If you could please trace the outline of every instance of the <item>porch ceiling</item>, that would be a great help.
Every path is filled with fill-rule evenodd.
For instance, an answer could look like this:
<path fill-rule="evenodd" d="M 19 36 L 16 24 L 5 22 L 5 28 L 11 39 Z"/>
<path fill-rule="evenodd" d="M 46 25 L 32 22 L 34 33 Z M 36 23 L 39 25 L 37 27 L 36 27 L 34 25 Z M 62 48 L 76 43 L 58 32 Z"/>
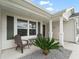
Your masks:
<path fill-rule="evenodd" d="M 26 2 L 23 0 L 0 0 L 0 6 L 1 8 L 6 10 L 10 12 L 12 12 L 18 14 L 22 16 L 24 16 L 30 19 L 35 19 L 35 20 L 48 22 L 49 20 L 53 20 L 53 23 L 55 21 L 59 21 L 60 19 L 60 17 L 64 17 L 66 19 L 68 19 L 74 12 L 73 13 L 73 8 L 66 9 L 61 11 L 54 14 L 53 15 L 40 8 L 39 8 L 36 6 L 26 1 Z M 63 16 L 63 15 L 64 15 L 65 16 Z"/>
<path fill-rule="evenodd" d="M 6 0 L 2 0 L 1 2 L 0 0 L 0 7 L 3 9 L 7 10 L 7 11 L 15 13 L 28 18 L 31 19 L 33 19 L 41 21 L 46 21 L 50 20 L 50 15 L 48 16 L 41 14 L 37 12 L 34 12 L 34 10 L 31 10 L 22 6 L 12 3 L 6 2 L 8 0 L 4 1 Z"/>

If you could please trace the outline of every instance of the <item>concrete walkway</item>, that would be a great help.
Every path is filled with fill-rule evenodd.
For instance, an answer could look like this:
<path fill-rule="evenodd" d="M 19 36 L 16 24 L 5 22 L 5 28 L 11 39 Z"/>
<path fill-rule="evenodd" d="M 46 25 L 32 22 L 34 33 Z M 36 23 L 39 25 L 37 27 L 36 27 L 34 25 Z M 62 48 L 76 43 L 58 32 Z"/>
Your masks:
<path fill-rule="evenodd" d="M 17 59 L 21 57 L 29 54 L 39 49 L 34 46 L 30 46 L 32 47 L 30 49 L 26 48 L 24 49 L 24 53 L 22 54 L 21 55 L 20 51 L 16 51 L 13 47 L 13 49 L 9 49 L 2 51 L 2 58 L 0 59 Z M 79 59 L 79 45 L 77 44 L 69 43 L 65 42 L 64 48 L 71 50 L 72 50 L 72 53 L 69 59 Z"/>
<path fill-rule="evenodd" d="M 60 50 L 56 50 L 55 48 L 54 50 L 50 50 L 50 53 L 47 56 L 44 55 L 41 50 L 38 50 L 34 52 L 32 54 L 26 55 L 21 58 L 18 59 L 69 59 L 70 56 L 72 52 L 72 51 L 63 48 L 60 48 Z M 61 51 L 60 51 L 61 50 Z"/>
<path fill-rule="evenodd" d="M 79 45 L 78 44 L 68 43 L 66 41 L 64 47 L 67 49 L 72 50 L 72 53 L 69 59 L 79 59 Z"/>

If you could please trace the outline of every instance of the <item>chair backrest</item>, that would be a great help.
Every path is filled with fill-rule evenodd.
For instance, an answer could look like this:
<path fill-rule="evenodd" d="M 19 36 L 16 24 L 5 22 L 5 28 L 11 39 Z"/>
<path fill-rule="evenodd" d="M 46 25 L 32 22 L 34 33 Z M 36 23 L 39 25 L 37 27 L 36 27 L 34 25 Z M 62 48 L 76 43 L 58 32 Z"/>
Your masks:
<path fill-rule="evenodd" d="M 20 35 L 16 35 L 14 38 L 16 44 L 18 45 L 22 45 L 21 35 L 20 37 Z"/>

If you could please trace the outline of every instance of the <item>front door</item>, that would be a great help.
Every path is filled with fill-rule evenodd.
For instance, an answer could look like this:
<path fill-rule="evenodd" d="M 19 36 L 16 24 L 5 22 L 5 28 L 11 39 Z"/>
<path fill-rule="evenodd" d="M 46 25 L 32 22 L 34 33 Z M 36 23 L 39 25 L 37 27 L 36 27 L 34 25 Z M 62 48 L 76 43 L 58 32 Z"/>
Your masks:
<path fill-rule="evenodd" d="M 45 37 L 45 25 L 43 25 L 43 37 Z"/>

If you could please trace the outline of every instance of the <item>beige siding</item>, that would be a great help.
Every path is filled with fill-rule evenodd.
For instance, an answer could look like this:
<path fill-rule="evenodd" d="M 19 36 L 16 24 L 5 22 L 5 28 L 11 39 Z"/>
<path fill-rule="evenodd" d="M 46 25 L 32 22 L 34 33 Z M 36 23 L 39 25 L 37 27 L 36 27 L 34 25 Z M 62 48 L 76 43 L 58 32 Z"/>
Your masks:
<path fill-rule="evenodd" d="M 53 36 L 54 38 L 59 39 L 59 22 L 53 22 L 52 26 L 53 30 Z"/>
<path fill-rule="evenodd" d="M 45 37 L 48 37 L 49 35 L 49 23 L 46 23 L 45 32 Z"/>
<path fill-rule="evenodd" d="M 64 37 L 65 41 L 67 41 L 74 42 L 75 36 L 75 24 L 74 20 L 71 20 L 67 22 L 64 22 Z"/>

